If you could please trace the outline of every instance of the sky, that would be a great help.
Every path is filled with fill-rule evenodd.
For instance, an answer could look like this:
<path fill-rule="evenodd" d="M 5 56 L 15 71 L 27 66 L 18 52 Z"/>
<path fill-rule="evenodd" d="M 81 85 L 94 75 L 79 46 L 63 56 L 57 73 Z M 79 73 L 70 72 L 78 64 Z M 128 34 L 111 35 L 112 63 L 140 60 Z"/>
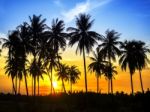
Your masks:
<path fill-rule="evenodd" d="M 52 19 L 55 18 L 63 19 L 65 23 L 66 27 L 72 26 L 75 27 L 75 17 L 80 13 L 87 13 L 91 15 L 91 19 L 94 19 L 94 24 L 91 30 L 93 30 L 101 34 L 105 35 L 105 31 L 108 29 L 113 29 L 122 34 L 120 40 L 126 40 L 124 39 L 131 40 L 133 39 L 145 41 L 147 45 L 150 45 L 150 0 L 0 0 L 0 37 L 6 37 L 9 31 L 14 29 L 19 25 L 25 21 L 29 22 L 29 16 L 31 16 L 34 14 L 39 15 L 41 14 L 43 19 L 46 18 L 47 20 L 46 22 L 49 27 L 51 24 Z M 77 56 L 73 53 L 75 49 L 68 48 L 63 54 L 64 59 L 66 63 L 71 63 L 68 61 L 73 60 L 78 60 L 79 62 L 79 67 L 82 68 L 82 56 L 78 55 Z M 4 82 L 9 79 L 4 75 L 4 71 L 2 67 L 1 66 L 1 70 L 0 81 Z M 3 91 L 11 91 L 7 88 L 11 88 L 10 87 L 8 83 L 5 87 L 1 85 L 0 88 Z M 149 82 L 146 78 L 150 78 L 147 74 L 145 77 L 146 83 L 146 87 L 150 87 L 150 83 Z M 146 73 L 150 73 L 150 71 L 148 70 L 144 71 L 145 75 Z M 83 86 L 84 85 L 80 83 L 83 79 L 77 85 Z M 90 88 L 92 91 L 95 86 Z M 90 75 L 93 79 L 93 81 L 95 77 Z M 2 66 L 3 66 L 5 62 L 3 59 L 3 63 Z M 128 74 L 128 72 L 123 73 L 121 72 L 123 74 Z M 104 78 L 102 82 L 106 82 Z M 128 91 L 131 89 L 128 89 L 124 91 Z M 43 81 L 43 85 L 46 84 Z M 121 86 L 122 89 L 125 86 Z M 128 76 L 129 75 L 125 75 L 125 77 Z M 137 78 L 139 77 L 136 74 Z M 76 86 L 77 88 L 80 86 Z M 4 57 L 3 53 L 2 56 Z M 105 85 L 107 84 L 102 83 Z M 121 81 L 120 84 L 122 84 Z M 120 87 L 119 85 L 118 88 Z"/>

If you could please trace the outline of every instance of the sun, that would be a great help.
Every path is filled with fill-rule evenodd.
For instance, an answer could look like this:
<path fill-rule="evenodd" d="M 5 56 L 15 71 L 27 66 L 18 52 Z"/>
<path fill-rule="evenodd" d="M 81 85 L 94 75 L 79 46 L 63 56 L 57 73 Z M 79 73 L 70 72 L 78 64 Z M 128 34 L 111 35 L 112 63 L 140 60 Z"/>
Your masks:
<path fill-rule="evenodd" d="M 56 88 L 58 87 L 58 85 L 56 81 L 53 82 L 53 87 Z"/>

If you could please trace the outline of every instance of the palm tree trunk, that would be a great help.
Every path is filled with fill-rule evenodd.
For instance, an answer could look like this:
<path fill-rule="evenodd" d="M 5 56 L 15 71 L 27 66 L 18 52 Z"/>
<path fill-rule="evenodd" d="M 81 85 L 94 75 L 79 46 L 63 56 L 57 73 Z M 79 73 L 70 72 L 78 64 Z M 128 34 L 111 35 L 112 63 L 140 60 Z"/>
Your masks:
<path fill-rule="evenodd" d="M 47 68 L 48 73 L 47 71 L 49 77 L 50 83 L 51 81 L 51 77 Z M 53 86 L 52 87 L 54 93 L 55 95 L 55 90 Z M 52 91 L 49 92 L 52 94 Z"/>
<path fill-rule="evenodd" d="M 52 65 L 51 68 L 51 95 L 53 91 L 52 92 L 53 88 L 53 83 L 52 70 Z"/>
<path fill-rule="evenodd" d="M 34 97 L 36 94 L 36 77 L 34 75 Z"/>
<path fill-rule="evenodd" d="M 24 73 L 24 77 L 26 89 L 26 93 L 28 97 L 28 90 L 27 79 L 25 71 Z"/>
<path fill-rule="evenodd" d="M 111 94 L 113 94 L 113 79 L 111 78 L 110 82 L 111 80 Z"/>
<path fill-rule="evenodd" d="M 15 85 L 16 83 L 15 87 L 16 85 L 15 89 L 16 87 L 16 95 L 17 93 L 17 77 L 16 75 Z"/>
<path fill-rule="evenodd" d="M 112 67 L 111 63 L 110 52 L 109 50 L 109 55 L 108 60 L 109 58 L 109 62 L 110 66 L 109 64 L 110 68 L 110 72 L 109 70 L 111 78 L 110 81 L 111 93 L 112 95 L 113 93 L 113 85 L 112 76 L 111 65 Z"/>
<path fill-rule="evenodd" d="M 62 85 L 64 92 L 65 94 L 66 92 L 66 91 L 63 79 L 62 80 Z"/>
<path fill-rule="evenodd" d="M 141 87 L 142 93 L 144 93 L 143 84 L 141 72 L 141 70 L 139 70 L 140 80 Z"/>
<path fill-rule="evenodd" d="M 13 89 L 13 93 L 15 93 L 15 96 L 16 94 L 15 86 L 14 81 L 12 77 L 12 83 Z"/>
<path fill-rule="evenodd" d="M 108 78 L 108 95 L 110 92 L 110 80 Z"/>
<path fill-rule="evenodd" d="M 55 88 L 53 86 L 53 92 L 55 95 Z"/>
<path fill-rule="evenodd" d="M 20 94 L 20 92 L 21 80 L 19 78 L 19 83 L 18 90 L 18 94 Z"/>
<path fill-rule="evenodd" d="M 70 91 L 72 94 L 72 83 L 70 78 Z"/>
<path fill-rule="evenodd" d="M 39 80 L 39 76 L 37 77 L 38 87 L 38 97 L 39 95 L 39 82 L 40 84 Z"/>
<path fill-rule="evenodd" d="M 87 85 L 87 79 L 86 68 L 86 64 L 85 53 L 84 46 L 83 48 L 83 53 L 84 65 L 84 70 L 85 82 L 85 86 L 86 94 L 88 92 Z"/>
<path fill-rule="evenodd" d="M 97 93 L 99 93 L 99 77 L 97 75 Z"/>
<path fill-rule="evenodd" d="M 130 76 L 131 86 L 132 96 L 134 93 L 133 84 L 132 75 L 131 73 Z"/>
<path fill-rule="evenodd" d="M 32 97 L 34 94 L 34 77 L 32 75 Z"/>

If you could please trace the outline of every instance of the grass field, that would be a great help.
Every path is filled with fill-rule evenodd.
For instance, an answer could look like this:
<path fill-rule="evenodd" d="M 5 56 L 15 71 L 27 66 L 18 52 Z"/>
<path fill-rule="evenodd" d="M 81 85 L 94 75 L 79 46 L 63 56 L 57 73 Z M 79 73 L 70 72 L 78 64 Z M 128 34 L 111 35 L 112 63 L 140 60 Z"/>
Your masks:
<path fill-rule="evenodd" d="M 37 97 L 19 95 L 15 96 L 10 94 L 1 94 L 0 97 L 0 112 L 148 112 L 150 111 L 150 107 L 149 103 L 150 99 L 150 92 L 146 92 L 145 94 L 138 93 L 134 95 L 134 96 L 121 93 L 118 93 L 114 95 L 100 94 L 94 93 L 90 93 L 84 94 L 86 93 L 78 92 L 80 93 L 66 94 L 59 94 L 44 96 L 35 96 Z"/>

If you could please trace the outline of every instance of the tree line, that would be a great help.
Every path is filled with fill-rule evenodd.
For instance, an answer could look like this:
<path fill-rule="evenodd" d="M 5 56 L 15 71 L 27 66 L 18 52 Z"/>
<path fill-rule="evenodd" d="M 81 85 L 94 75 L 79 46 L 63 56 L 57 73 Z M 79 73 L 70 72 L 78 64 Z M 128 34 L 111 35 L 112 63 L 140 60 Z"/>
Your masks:
<path fill-rule="evenodd" d="M 15 30 L 9 32 L 7 38 L 1 38 L 2 44 L 2 49 L 8 49 L 8 53 L 6 59 L 5 74 L 8 74 L 12 81 L 13 91 L 14 94 L 20 93 L 20 84 L 23 78 L 25 79 L 26 94 L 29 95 L 28 90 L 28 82 L 27 77 L 32 76 L 32 92 L 35 97 L 37 90 L 37 95 L 39 95 L 39 87 L 40 83 L 39 78 L 43 79 L 43 74 L 48 74 L 51 86 L 51 93 L 55 93 L 55 89 L 53 86 L 53 72 L 55 69 L 58 80 L 61 80 L 62 84 L 62 88 L 63 92 L 66 92 L 64 81 L 70 81 L 70 90 L 72 93 L 72 84 L 76 83 L 80 77 L 81 73 L 76 65 L 69 66 L 65 64 L 61 63 L 62 58 L 60 53 L 60 50 L 64 51 L 67 46 L 73 46 L 77 43 L 76 53 L 80 52 L 79 53 L 83 55 L 84 70 L 85 88 L 85 92 L 88 92 L 87 78 L 86 59 L 86 55 L 93 51 L 93 56 L 88 58 L 90 58 L 91 62 L 88 66 L 88 71 L 95 73 L 97 80 L 97 92 L 99 92 L 99 80 L 102 74 L 104 75 L 108 81 L 108 93 L 113 94 L 113 79 L 115 74 L 117 74 L 116 68 L 113 64 L 116 60 L 117 55 L 119 58 L 119 62 L 121 69 L 126 71 L 129 67 L 131 86 L 131 93 L 134 94 L 134 89 L 133 85 L 132 76 L 137 69 L 139 72 L 141 87 L 142 92 L 144 93 L 142 78 L 142 71 L 150 62 L 147 56 L 147 53 L 150 53 L 150 49 L 146 46 L 145 42 L 138 40 L 126 40 L 123 42 L 119 40 L 121 34 L 113 30 L 108 30 L 104 33 L 107 35 L 103 35 L 91 30 L 94 20 L 91 20 L 91 16 L 85 13 L 77 15 L 75 23 L 77 27 L 68 27 L 65 33 L 65 24 L 63 20 L 53 19 L 50 27 L 45 23 L 47 19 L 42 19 L 40 14 L 38 17 L 37 15 L 29 16 L 29 22 L 23 22 L 21 25 L 17 26 Z M 96 44 L 97 46 L 95 50 L 93 48 Z M 29 56 L 33 60 L 29 61 Z M 68 45 L 67 41 L 68 39 Z"/>

